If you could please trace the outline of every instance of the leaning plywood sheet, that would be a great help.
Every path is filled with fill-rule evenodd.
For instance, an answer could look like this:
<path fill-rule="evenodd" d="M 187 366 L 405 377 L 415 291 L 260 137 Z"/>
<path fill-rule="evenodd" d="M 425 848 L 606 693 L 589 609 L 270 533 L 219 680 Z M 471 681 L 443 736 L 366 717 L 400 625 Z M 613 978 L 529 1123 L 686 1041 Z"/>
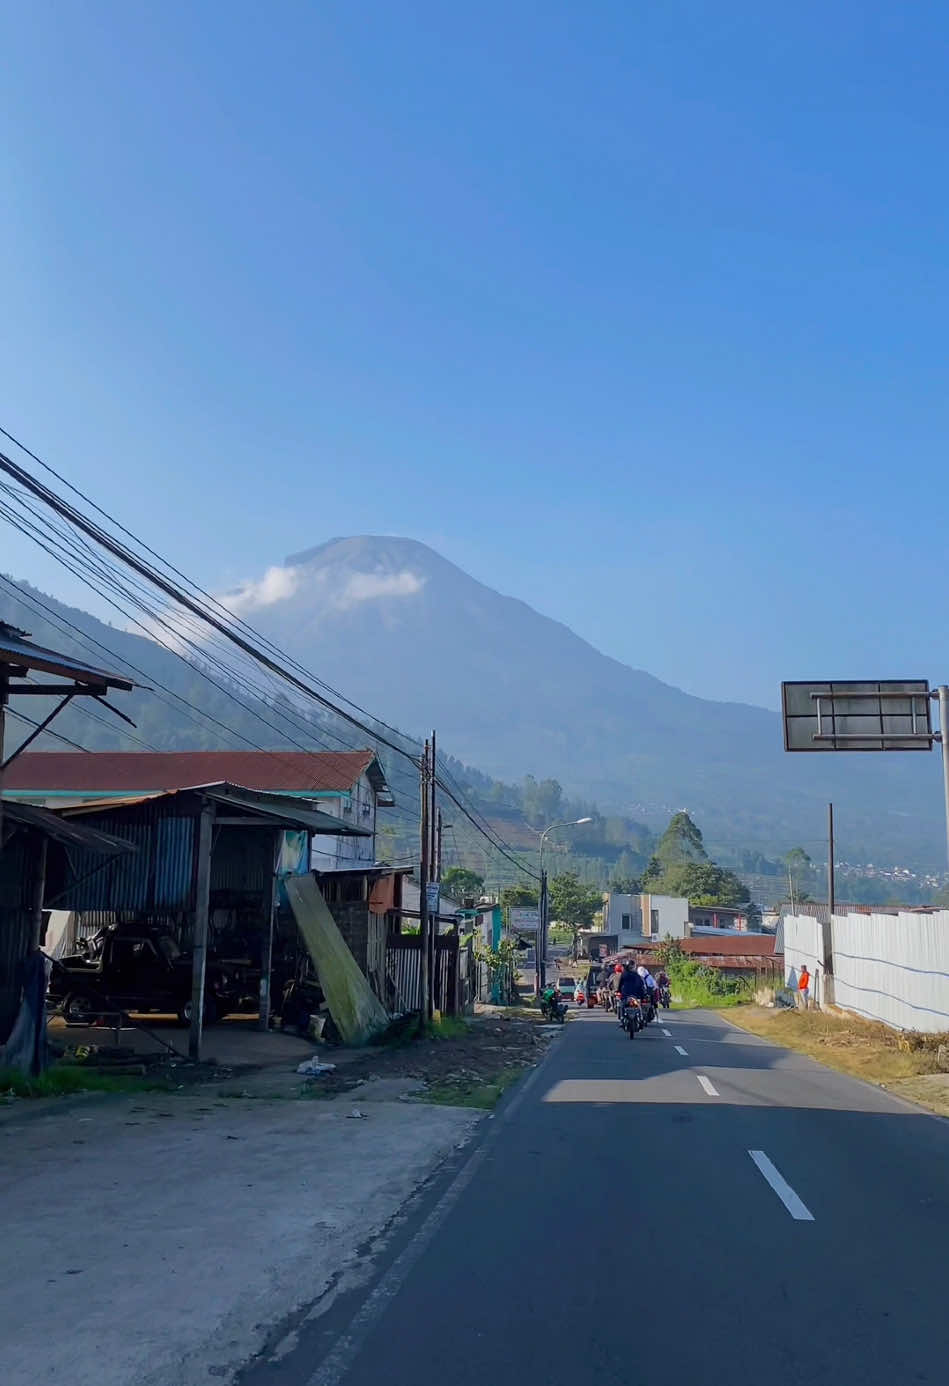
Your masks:
<path fill-rule="evenodd" d="M 355 961 L 333 918 L 314 876 L 288 876 L 285 883 L 291 907 L 316 969 L 332 1017 L 345 1043 L 356 1045 L 365 1043 L 388 1024 L 388 1016 Z"/>

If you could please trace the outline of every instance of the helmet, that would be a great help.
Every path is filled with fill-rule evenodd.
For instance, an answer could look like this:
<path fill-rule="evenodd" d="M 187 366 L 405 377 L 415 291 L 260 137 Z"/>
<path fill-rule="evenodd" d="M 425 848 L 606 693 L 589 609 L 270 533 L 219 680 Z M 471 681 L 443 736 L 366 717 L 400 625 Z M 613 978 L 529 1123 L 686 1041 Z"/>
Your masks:
<path fill-rule="evenodd" d="M 641 964 L 636 970 L 641 978 L 645 978 L 647 974 L 647 970 L 645 966 Z"/>
<path fill-rule="evenodd" d="M 615 974 L 621 974 L 623 970 L 622 964 L 617 963 L 614 968 Z"/>

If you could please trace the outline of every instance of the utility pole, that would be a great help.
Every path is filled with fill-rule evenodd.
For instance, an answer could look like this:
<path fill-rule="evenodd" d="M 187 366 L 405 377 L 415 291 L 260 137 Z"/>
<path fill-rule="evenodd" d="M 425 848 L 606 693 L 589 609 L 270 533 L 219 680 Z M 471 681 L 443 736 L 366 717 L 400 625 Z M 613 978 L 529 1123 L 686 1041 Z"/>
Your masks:
<path fill-rule="evenodd" d="M 828 803 L 828 891 L 829 915 L 833 915 L 835 907 L 835 842 L 834 819 L 834 808 L 833 803 Z"/>
<path fill-rule="evenodd" d="M 430 835 L 429 818 L 431 791 L 429 782 L 430 772 L 430 744 L 426 741 L 420 768 L 420 893 L 419 904 L 420 924 L 419 947 L 419 980 L 421 1020 L 423 1028 L 428 1024 L 430 1017 L 429 1005 L 430 987 L 429 946 L 430 926 L 428 912 L 428 887 L 430 867 Z"/>
<path fill-rule="evenodd" d="M 938 698 L 940 722 L 940 736 L 942 755 L 947 833 L 947 846 L 949 846 L 949 686 L 943 684 L 938 687 Z"/>
<path fill-rule="evenodd" d="M 537 952 L 538 994 L 542 993 L 546 985 L 547 937 L 548 894 L 546 869 L 542 867 L 539 898 L 539 923 Z"/>
<path fill-rule="evenodd" d="M 435 879 L 439 882 L 441 881 L 442 873 L 443 833 L 443 827 L 442 812 L 440 808 L 436 808 L 436 840 L 435 863 Z"/>

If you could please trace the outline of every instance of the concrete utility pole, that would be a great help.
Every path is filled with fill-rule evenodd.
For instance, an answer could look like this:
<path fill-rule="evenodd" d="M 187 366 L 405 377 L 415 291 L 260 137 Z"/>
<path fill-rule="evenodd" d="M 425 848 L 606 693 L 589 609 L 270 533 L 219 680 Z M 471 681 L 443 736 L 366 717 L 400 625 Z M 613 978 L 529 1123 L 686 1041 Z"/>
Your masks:
<path fill-rule="evenodd" d="M 835 907 L 835 843 L 834 820 L 834 808 L 833 803 L 828 803 L 828 844 L 829 848 L 828 861 L 828 891 L 829 913 L 833 915 Z"/>
<path fill-rule="evenodd" d="M 419 910 L 420 920 L 419 945 L 419 970 L 420 1012 L 423 1026 L 427 1025 L 430 1019 L 429 999 L 431 994 L 429 956 L 429 943 L 430 925 L 428 911 L 428 887 L 430 867 L 430 836 L 429 817 L 431 797 L 430 779 L 430 744 L 426 740 L 420 768 L 420 884 Z"/>

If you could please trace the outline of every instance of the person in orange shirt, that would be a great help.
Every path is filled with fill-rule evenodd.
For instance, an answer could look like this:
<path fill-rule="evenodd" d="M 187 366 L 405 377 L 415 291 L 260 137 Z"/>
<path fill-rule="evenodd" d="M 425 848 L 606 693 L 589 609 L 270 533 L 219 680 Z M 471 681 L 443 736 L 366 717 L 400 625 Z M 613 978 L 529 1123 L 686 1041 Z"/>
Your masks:
<path fill-rule="evenodd" d="M 798 992 L 800 1001 L 804 1009 L 807 1010 L 809 1006 L 810 974 L 805 964 L 801 970 L 798 985 Z"/>

